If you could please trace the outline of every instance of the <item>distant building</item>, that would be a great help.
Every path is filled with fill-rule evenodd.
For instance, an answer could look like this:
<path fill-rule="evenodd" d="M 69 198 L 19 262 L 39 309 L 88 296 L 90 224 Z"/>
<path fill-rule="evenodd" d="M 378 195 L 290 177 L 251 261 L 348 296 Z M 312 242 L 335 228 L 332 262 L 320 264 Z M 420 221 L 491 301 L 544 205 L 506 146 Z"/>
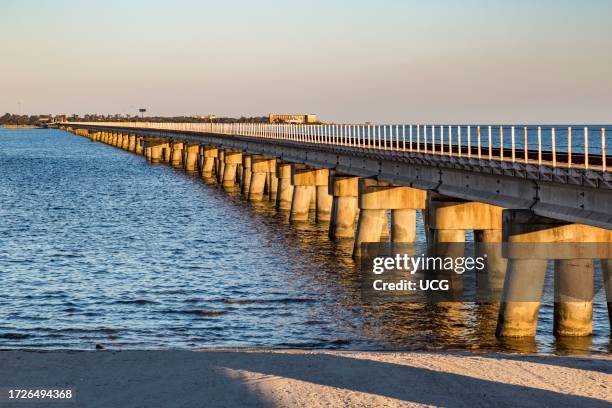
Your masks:
<path fill-rule="evenodd" d="M 209 121 L 212 121 L 216 119 L 216 115 L 210 114 L 208 115 L 196 115 L 195 118 L 198 119 Z"/>
<path fill-rule="evenodd" d="M 269 123 L 291 123 L 296 124 L 313 123 L 317 122 L 317 114 L 269 114 Z"/>

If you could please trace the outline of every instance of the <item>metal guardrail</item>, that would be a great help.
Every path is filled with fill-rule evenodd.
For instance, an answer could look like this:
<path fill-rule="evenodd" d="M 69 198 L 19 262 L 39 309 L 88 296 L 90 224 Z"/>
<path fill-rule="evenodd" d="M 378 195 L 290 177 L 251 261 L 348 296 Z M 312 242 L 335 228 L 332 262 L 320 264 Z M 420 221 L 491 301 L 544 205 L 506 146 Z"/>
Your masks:
<path fill-rule="evenodd" d="M 308 144 L 331 145 L 401 152 L 412 152 L 451 157 L 485 159 L 515 163 L 608 171 L 607 163 L 611 160 L 607 157 L 606 144 L 607 135 L 605 127 L 594 129 L 587 127 L 576 129 L 569 127 L 558 128 L 552 127 L 452 125 L 364 125 L 342 124 L 275 124 L 253 123 L 184 123 L 138 122 L 64 122 L 64 126 L 81 125 L 194 132 L 254 137 L 263 139 L 296 141 Z"/>

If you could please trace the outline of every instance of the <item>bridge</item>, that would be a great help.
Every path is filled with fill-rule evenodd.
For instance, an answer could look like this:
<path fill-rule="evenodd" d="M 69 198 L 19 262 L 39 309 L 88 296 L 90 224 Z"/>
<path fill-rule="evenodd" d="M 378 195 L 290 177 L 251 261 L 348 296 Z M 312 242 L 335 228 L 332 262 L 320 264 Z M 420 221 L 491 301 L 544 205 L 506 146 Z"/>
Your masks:
<path fill-rule="evenodd" d="M 199 174 L 204 180 L 215 180 L 226 190 L 239 190 L 249 201 L 274 200 L 278 211 L 288 211 L 291 222 L 307 222 L 312 215 L 316 222 L 327 222 L 332 239 L 354 239 L 354 257 L 361 257 L 362 244 L 389 240 L 394 243 L 410 243 L 416 240 L 416 210 L 423 210 L 428 243 L 460 243 L 465 241 L 465 230 L 473 230 L 476 241 L 487 244 L 503 243 L 561 243 L 580 244 L 612 242 L 612 176 L 608 170 L 609 157 L 606 152 L 606 129 L 509 126 L 387 125 L 219 123 L 66 122 L 58 125 L 62 129 L 145 156 L 150 163 L 166 163 Z M 566 296 L 555 301 L 555 334 L 561 336 L 585 336 L 592 333 L 592 299 L 594 262 L 600 262 L 608 298 L 608 310 L 612 316 L 612 259 L 607 246 L 593 253 L 577 249 L 552 255 L 555 260 L 555 291 Z M 529 259 L 521 255 L 507 259 L 493 253 L 486 262 L 490 285 L 497 286 L 501 293 L 497 335 L 513 337 L 535 336 L 540 298 L 524 301 L 525 286 L 540 294 L 548 259 Z"/>

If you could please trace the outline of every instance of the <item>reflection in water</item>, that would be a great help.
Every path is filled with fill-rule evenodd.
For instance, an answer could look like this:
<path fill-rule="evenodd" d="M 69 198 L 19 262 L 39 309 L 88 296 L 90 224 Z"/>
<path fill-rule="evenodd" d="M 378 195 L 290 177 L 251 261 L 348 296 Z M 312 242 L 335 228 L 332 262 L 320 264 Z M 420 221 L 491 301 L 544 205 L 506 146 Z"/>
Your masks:
<path fill-rule="evenodd" d="M 177 347 L 182 348 L 229 346 L 439 350 L 460 349 L 579 352 L 610 350 L 605 306 L 600 302 L 594 306 L 594 337 L 555 340 L 552 334 L 552 303 L 542 305 L 536 339 L 495 339 L 497 303 L 366 302 L 362 298 L 359 266 L 351 258 L 353 240 L 330 241 L 324 224 L 309 223 L 289 224 L 287 212 L 277 212 L 270 201 L 248 203 L 237 191 L 223 192 L 212 179 L 205 183 L 199 177 L 165 165 L 150 166 L 141 157 L 54 130 L 0 131 L 0 219 L 0 271 L 4 282 L 0 289 L 0 347 L 91 348 L 95 342 L 123 348 Z M 419 215 L 419 239 L 424 240 L 422 220 Z M 475 276 L 470 283 L 457 282 L 461 287 L 475 285 Z"/>

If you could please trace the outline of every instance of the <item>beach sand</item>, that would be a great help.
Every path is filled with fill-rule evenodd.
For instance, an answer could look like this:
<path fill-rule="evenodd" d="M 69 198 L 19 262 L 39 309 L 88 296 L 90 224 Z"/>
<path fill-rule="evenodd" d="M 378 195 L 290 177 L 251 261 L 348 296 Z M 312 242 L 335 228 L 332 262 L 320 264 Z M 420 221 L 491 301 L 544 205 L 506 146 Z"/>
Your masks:
<path fill-rule="evenodd" d="M 0 406 L 135 407 L 204 407 L 281 406 L 285 407 L 388 406 L 517 406 L 534 407 L 538 406 L 567 407 L 608 406 L 612 401 L 612 358 L 608 356 L 591 356 L 569 357 L 546 355 L 485 354 L 441 352 L 346 352 L 334 351 L 214 349 L 198 351 L 0 351 L 0 387 L 30 388 L 37 387 L 53 388 L 72 387 L 76 389 L 77 403 L 20 404 Z"/>

